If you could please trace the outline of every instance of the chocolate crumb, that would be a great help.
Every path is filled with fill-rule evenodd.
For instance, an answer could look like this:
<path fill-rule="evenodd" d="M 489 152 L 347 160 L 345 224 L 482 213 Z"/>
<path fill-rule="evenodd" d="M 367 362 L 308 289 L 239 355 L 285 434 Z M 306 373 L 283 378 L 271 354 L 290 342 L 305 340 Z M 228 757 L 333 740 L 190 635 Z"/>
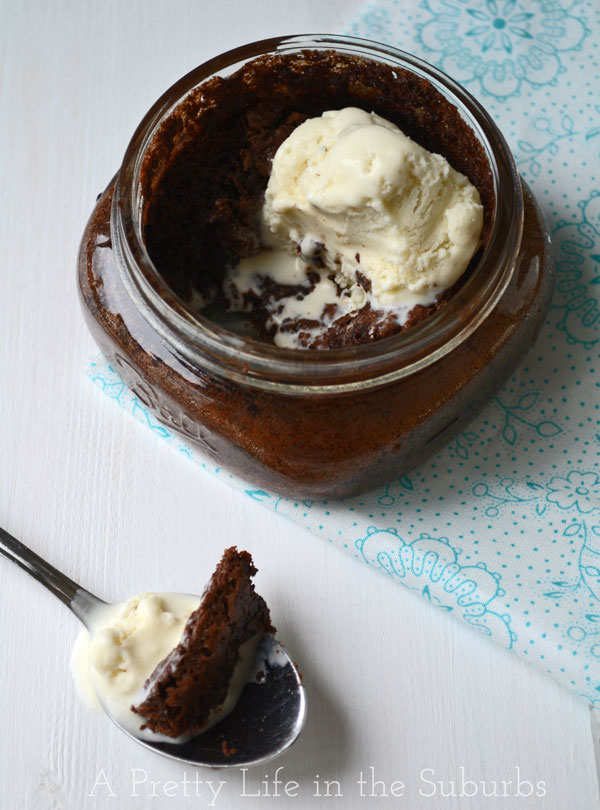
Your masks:
<path fill-rule="evenodd" d="M 356 270 L 355 275 L 358 283 L 366 292 L 370 292 L 372 288 L 372 284 L 371 280 L 366 277 L 360 270 Z M 356 253 L 357 257 L 360 255 Z"/>
<path fill-rule="evenodd" d="M 228 745 L 227 741 L 223 740 L 221 747 L 222 752 L 226 758 L 230 758 L 236 754 L 238 749 L 236 747 Z"/>

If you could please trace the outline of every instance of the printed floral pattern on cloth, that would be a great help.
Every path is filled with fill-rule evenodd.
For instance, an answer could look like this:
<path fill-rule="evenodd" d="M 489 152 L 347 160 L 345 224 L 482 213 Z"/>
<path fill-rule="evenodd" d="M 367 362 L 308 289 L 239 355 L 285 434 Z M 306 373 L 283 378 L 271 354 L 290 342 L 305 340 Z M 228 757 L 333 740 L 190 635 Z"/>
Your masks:
<path fill-rule="evenodd" d="M 465 85 L 476 81 L 483 93 L 501 99 L 519 94 L 523 85 L 531 88 L 557 84 L 558 76 L 567 72 L 562 60 L 565 53 L 581 50 L 586 37 L 591 33 L 571 5 L 565 6 L 558 2 L 526 2 L 514 0 L 488 0 L 482 3 L 475 0 L 424 0 L 422 7 L 431 19 L 417 26 L 418 40 L 426 53 L 445 71 Z"/>
<path fill-rule="evenodd" d="M 528 181 L 550 220 L 557 257 L 557 286 L 549 318 L 536 345 L 507 386 L 447 449 L 411 476 L 415 492 L 427 492 L 418 514 L 414 504 L 404 505 L 401 522 L 436 518 L 435 505 L 452 503 L 452 511 L 438 514 L 445 519 L 444 533 L 459 538 L 465 557 L 477 558 L 501 575 L 514 649 L 600 707 L 600 179 L 597 172 L 600 165 L 600 64 L 594 48 L 600 33 L 600 9 L 596 3 L 533 0 L 422 0 L 418 4 L 397 0 L 368 4 L 348 33 L 381 40 L 413 52 L 446 71 L 482 100 L 509 140 L 522 175 Z"/>

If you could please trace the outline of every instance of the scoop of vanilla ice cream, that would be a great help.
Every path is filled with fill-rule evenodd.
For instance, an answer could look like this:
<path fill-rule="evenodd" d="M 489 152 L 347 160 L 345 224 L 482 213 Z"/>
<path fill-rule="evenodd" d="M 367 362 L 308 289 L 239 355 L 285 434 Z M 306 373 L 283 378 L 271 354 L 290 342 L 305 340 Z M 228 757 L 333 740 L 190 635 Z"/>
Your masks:
<path fill-rule="evenodd" d="M 198 607 L 199 601 L 198 597 L 176 594 L 143 593 L 121 604 L 108 606 L 103 609 L 97 620 L 97 628 L 91 635 L 89 643 L 89 658 L 94 684 L 102 699 L 113 706 L 117 704 L 123 711 L 127 711 L 136 694 L 156 667 L 178 644 L 189 616 Z"/>
<path fill-rule="evenodd" d="M 414 298 L 414 294 L 441 291 L 451 286 L 464 271 L 480 243 L 484 212 L 477 189 L 442 157 L 429 152 L 407 137 L 393 124 L 375 114 L 355 108 L 348 108 L 305 121 L 281 144 L 274 158 L 262 213 L 263 240 L 270 247 L 295 252 L 300 244 L 303 254 L 311 244 L 319 246 L 320 255 L 342 285 L 355 284 L 357 268 L 371 282 L 372 292 L 382 305 L 394 307 Z"/>

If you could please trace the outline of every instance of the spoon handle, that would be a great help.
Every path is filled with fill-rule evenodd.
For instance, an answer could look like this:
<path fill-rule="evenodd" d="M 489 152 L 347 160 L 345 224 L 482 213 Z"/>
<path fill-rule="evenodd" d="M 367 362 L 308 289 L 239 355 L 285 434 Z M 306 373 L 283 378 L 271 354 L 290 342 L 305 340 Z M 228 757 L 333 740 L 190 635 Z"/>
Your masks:
<path fill-rule="evenodd" d="M 91 608 L 104 602 L 83 588 L 0 527 L 0 553 L 23 569 L 42 584 L 71 609 L 84 624 Z"/>

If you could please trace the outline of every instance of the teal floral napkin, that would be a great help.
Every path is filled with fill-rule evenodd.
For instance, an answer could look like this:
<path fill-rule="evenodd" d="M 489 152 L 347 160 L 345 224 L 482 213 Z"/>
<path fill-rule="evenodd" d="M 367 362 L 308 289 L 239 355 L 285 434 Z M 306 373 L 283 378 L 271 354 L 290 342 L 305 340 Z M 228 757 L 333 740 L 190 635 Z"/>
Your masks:
<path fill-rule="evenodd" d="M 521 170 L 543 207 L 552 227 L 558 262 L 558 285 L 549 317 L 538 340 L 512 379 L 460 436 L 429 462 L 372 493 L 338 502 L 295 501 L 254 487 L 215 467 L 154 418 L 101 357 L 88 368 L 90 379 L 158 436 L 240 490 L 246 496 L 302 526 L 447 612 L 545 671 L 600 708 L 600 69 L 596 46 L 600 39 L 600 21 L 595 3 L 534 0 L 383 0 L 369 4 L 347 33 L 385 42 L 419 55 L 459 80 L 488 108 L 509 141 Z"/>

